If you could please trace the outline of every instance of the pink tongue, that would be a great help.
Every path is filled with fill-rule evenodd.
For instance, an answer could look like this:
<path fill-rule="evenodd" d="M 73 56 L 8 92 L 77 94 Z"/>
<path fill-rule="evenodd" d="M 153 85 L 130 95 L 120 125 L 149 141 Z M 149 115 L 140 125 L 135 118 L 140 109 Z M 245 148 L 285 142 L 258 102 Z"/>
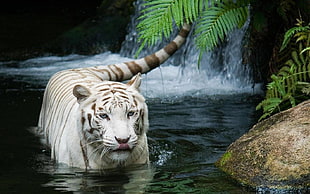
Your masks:
<path fill-rule="evenodd" d="M 118 148 L 118 150 L 129 150 L 130 149 L 128 144 L 126 143 L 121 143 Z"/>

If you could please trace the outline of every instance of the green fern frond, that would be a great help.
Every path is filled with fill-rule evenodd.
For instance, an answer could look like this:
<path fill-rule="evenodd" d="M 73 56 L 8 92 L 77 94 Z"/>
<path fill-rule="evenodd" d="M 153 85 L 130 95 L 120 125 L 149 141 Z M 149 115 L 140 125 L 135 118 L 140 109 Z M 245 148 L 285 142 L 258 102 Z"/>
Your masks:
<path fill-rule="evenodd" d="M 257 107 L 257 109 L 263 109 L 264 113 L 260 119 L 260 120 L 274 113 L 277 109 L 282 110 L 295 106 L 297 102 L 300 102 L 304 100 L 309 99 L 308 94 L 310 83 L 310 54 L 309 50 L 310 34 L 310 23 L 306 26 L 302 26 L 303 22 L 302 20 L 297 20 L 297 26 L 290 29 L 285 33 L 283 42 L 280 50 L 283 51 L 288 45 L 294 41 L 295 46 L 290 47 L 291 58 L 285 62 L 283 67 L 279 71 L 276 75 L 271 75 L 272 81 L 267 86 L 266 99 L 261 102 Z M 276 99 L 278 99 L 278 103 L 275 103 Z"/>
<path fill-rule="evenodd" d="M 218 41 L 223 41 L 226 35 L 229 32 L 235 28 L 243 26 L 247 19 L 248 15 L 248 1 L 238 1 L 238 3 L 233 3 L 235 2 L 227 0 L 220 3 L 216 3 L 215 5 L 208 8 L 202 13 L 200 18 L 197 23 L 197 27 L 195 31 L 196 39 L 196 43 L 199 49 L 200 48 L 202 52 L 206 50 L 207 51 L 211 50 L 218 45 Z"/>
<path fill-rule="evenodd" d="M 310 52 L 310 47 L 308 47 L 304 49 L 299 53 L 302 54 L 307 51 Z"/>
<path fill-rule="evenodd" d="M 297 26 L 290 29 L 285 33 L 283 42 L 281 47 L 280 50 L 281 51 L 286 48 L 288 44 L 291 40 L 294 35 L 299 32 L 303 32 L 310 31 L 310 26 L 309 24 L 306 26 Z M 305 39 L 303 38 L 299 40 L 297 39 L 299 41 Z"/>
<path fill-rule="evenodd" d="M 198 0 L 153 0 L 147 2 L 143 4 L 146 8 L 141 11 L 143 15 L 138 18 L 140 21 L 137 27 L 139 34 L 139 39 L 142 43 L 139 50 L 140 50 L 146 45 L 154 45 L 158 40 L 162 40 L 163 37 L 168 38 L 173 30 L 173 25 L 174 23 L 179 27 L 185 22 L 190 23 L 197 19 L 198 16 L 204 6 L 204 1 Z"/>
<path fill-rule="evenodd" d="M 278 110 L 276 109 L 280 110 L 279 104 L 280 105 L 282 101 L 282 99 L 276 97 L 274 98 L 269 98 L 264 100 L 256 106 L 256 110 L 263 109 L 264 114 L 261 116 L 259 120 L 261 120 L 269 116 L 275 112 Z"/>
<path fill-rule="evenodd" d="M 284 66 L 280 69 L 277 75 L 272 75 L 271 77 L 272 81 L 267 86 L 266 99 L 261 102 L 257 107 L 257 109 L 263 109 L 264 114 L 261 116 L 260 120 L 276 112 L 276 110 L 281 110 L 286 109 L 280 106 L 288 101 L 291 107 L 296 106 L 296 102 L 297 98 L 296 94 L 299 87 L 301 92 L 306 93 L 307 89 L 306 86 L 310 85 L 310 63 L 302 63 L 309 60 L 309 56 L 306 56 L 304 61 L 301 60 L 301 55 L 297 54 L 297 52 L 293 50 L 292 54 L 292 58 L 286 62 Z"/>
<path fill-rule="evenodd" d="M 309 96 L 310 96 L 310 83 L 304 82 L 302 82 L 299 84 L 303 86 L 301 90 L 302 92 L 303 93 Z"/>

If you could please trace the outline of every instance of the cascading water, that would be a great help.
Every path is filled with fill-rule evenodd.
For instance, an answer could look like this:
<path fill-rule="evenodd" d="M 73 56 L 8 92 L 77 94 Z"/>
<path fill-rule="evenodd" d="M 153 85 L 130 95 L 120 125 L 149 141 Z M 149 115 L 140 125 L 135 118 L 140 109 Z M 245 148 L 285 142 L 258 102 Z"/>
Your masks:
<path fill-rule="evenodd" d="M 212 52 L 205 53 L 201 59 L 200 68 L 198 68 L 198 58 L 199 52 L 194 43 L 195 42 L 193 33 L 190 34 L 184 46 L 178 51 L 164 64 L 159 68 L 148 74 L 147 79 L 144 87 L 149 88 L 148 97 L 153 97 L 159 94 L 163 96 L 171 96 L 172 94 L 181 95 L 190 95 L 197 94 L 201 95 L 208 94 L 214 94 L 241 93 L 243 92 L 248 93 L 256 93 L 253 82 L 251 68 L 249 64 L 242 64 L 242 56 L 243 42 L 249 22 L 246 22 L 245 26 L 230 33 L 223 44 Z M 137 19 L 142 8 L 142 1 L 137 1 L 135 5 L 136 9 L 135 13 L 132 17 L 129 27 L 129 32 L 123 44 L 120 52 L 121 56 L 133 57 L 140 46 L 137 43 L 138 34 L 136 28 L 138 21 Z M 153 46 L 144 48 L 138 56 L 141 57 L 149 54 L 161 48 L 171 40 L 159 42 Z M 158 84 L 158 80 L 162 80 L 162 84 L 161 87 L 153 87 L 153 82 Z M 175 36 L 176 32 L 171 37 L 171 39 Z"/>

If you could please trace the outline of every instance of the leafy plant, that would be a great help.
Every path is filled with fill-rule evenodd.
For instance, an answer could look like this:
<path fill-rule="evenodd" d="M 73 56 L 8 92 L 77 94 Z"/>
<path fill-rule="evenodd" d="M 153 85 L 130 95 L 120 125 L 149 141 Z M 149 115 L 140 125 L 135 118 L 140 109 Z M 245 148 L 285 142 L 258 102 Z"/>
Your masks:
<path fill-rule="evenodd" d="M 224 40 L 225 36 L 232 30 L 237 27 L 242 27 L 248 18 L 248 10 L 249 0 L 237 0 L 236 2 L 232 0 L 224 0 L 222 1 L 212 0 L 149 0 L 144 4 L 145 8 L 141 11 L 143 15 L 139 18 L 140 21 L 136 28 L 139 30 L 139 41 L 141 41 L 141 45 L 138 51 L 138 54 L 144 46 L 153 44 L 164 37 L 170 37 L 174 25 L 180 27 L 184 22 L 189 23 L 196 22 L 197 28 L 195 29 L 196 43 L 201 52 L 212 49 L 217 46 L 218 42 Z"/>
<path fill-rule="evenodd" d="M 248 2 L 244 1 L 238 1 L 235 3 L 232 1 L 224 1 L 221 3 L 216 3 L 212 6 L 207 8 L 204 12 L 201 13 L 201 16 L 197 22 L 197 27 L 195 33 L 197 35 L 196 42 L 198 46 L 201 50 L 211 50 L 216 47 L 219 41 L 223 41 L 225 37 L 229 32 L 237 27 L 241 28 L 247 20 L 248 14 Z"/>
<path fill-rule="evenodd" d="M 287 48 L 287 45 L 293 43 L 293 37 L 295 40 L 295 44 L 297 44 L 297 49 L 291 46 L 291 58 L 287 60 L 283 67 L 279 71 L 276 75 L 271 76 L 272 81 L 267 86 L 266 98 L 255 108 L 258 109 L 263 109 L 263 114 L 260 119 L 260 120 L 265 118 L 279 111 L 295 106 L 299 102 L 310 98 L 310 51 L 309 47 L 310 37 L 310 24 L 302 26 L 303 22 L 300 20 L 298 20 L 297 26 L 290 29 L 285 33 L 283 42 L 280 50 L 282 51 Z"/>
<path fill-rule="evenodd" d="M 309 44 L 310 39 L 309 35 L 310 25 L 302 26 L 303 25 L 303 21 L 298 19 L 297 18 L 297 22 L 296 27 L 294 27 L 290 29 L 285 33 L 284 38 L 282 45 L 280 49 L 280 51 L 283 51 L 287 46 L 290 41 L 291 41 L 292 37 L 295 37 L 296 39 L 296 43 L 298 42 L 302 44 L 303 41 L 305 45 L 308 45 L 308 47 L 304 49 L 307 50 L 309 50 L 310 49 Z"/>

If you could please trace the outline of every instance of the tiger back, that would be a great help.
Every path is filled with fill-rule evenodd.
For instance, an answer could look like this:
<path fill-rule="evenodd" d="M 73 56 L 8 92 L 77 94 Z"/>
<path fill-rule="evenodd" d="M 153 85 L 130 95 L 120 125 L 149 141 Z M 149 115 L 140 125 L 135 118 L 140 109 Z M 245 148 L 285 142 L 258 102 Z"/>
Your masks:
<path fill-rule="evenodd" d="M 57 162 L 66 164 L 70 166 L 89 169 L 95 169 L 114 168 L 120 166 L 127 166 L 133 164 L 145 164 L 149 162 L 149 154 L 146 134 L 148 129 L 148 110 L 144 98 L 139 92 L 139 88 L 141 81 L 140 73 L 146 73 L 157 67 L 166 60 L 184 43 L 185 39 L 189 32 L 190 28 L 189 24 L 184 24 L 177 37 L 162 49 L 151 55 L 133 61 L 109 65 L 65 70 L 57 73 L 52 76 L 47 85 L 45 90 L 38 124 L 38 128 L 44 136 L 46 144 L 51 148 L 51 158 Z M 132 79 L 126 84 L 118 81 Z"/>

